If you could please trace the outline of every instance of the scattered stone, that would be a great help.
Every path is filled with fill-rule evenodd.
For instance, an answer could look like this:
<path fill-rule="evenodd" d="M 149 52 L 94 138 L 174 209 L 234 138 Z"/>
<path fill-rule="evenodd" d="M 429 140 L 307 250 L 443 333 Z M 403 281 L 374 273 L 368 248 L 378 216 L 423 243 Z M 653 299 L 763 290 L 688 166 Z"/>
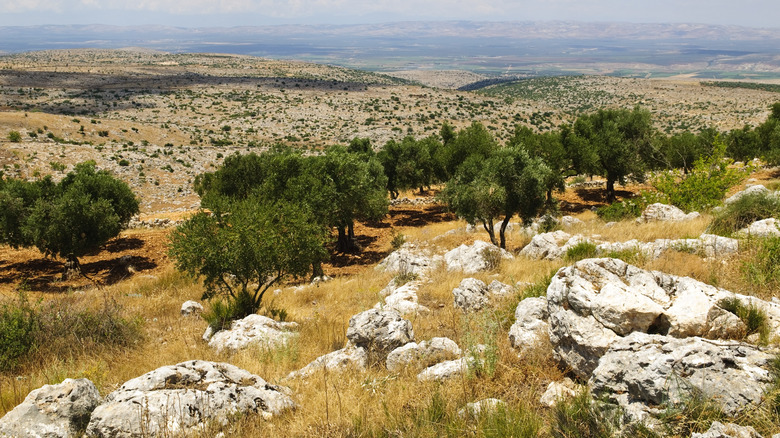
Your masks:
<path fill-rule="evenodd" d="M 495 413 L 501 409 L 505 409 L 505 404 L 502 400 L 494 398 L 487 398 L 473 403 L 469 403 L 463 408 L 458 411 L 458 416 L 464 419 L 469 418 L 477 419 L 484 414 Z"/>
<path fill-rule="evenodd" d="M 515 313 L 515 323 L 510 327 L 508 336 L 512 347 L 520 351 L 521 355 L 541 342 L 549 337 L 549 326 L 548 322 L 549 316 L 547 299 L 543 297 L 531 297 L 523 300 L 518 304 Z"/>
<path fill-rule="evenodd" d="M 65 379 L 62 383 L 53 385 L 46 385 L 32 391 L 25 397 L 24 401 L 0 419 L 0 437 L 24 437 L 63 438 L 78 437 L 88 424 L 92 412 L 101 402 L 100 394 L 92 382 L 87 379 Z"/>
<path fill-rule="evenodd" d="M 181 309 L 181 316 L 197 316 L 201 314 L 204 310 L 203 306 L 199 303 L 192 300 L 188 300 L 182 304 Z"/>
<path fill-rule="evenodd" d="M 297 378 L 306 378 L 321 370 L 326 370 L 333 373 L 340 373 L 352 369 L 363 371 L 367 365 L 368 357 L 365 349 L 348 343 L 346 347 L 319 357 L 301 369 L 290 373 L 287 377 L 288 379 Z"/>
<path fill-rule="evenodd" d="M 687 214 L 676 206 L 659 203 L 655 203 L 648 206 L 637 220 L 638 223 L 660 222 L 664 222 L 668 221 L 677 222 L 693 220 L 702 216 L 697 212 L 693 212 Z"/>
<path fill-rule="evenodd" d="M 384 304 L 378 303 L 373 307 L 376 309 L 387 308 L 392 309 L 403 315 L 426 313 L 430 312 L 430 309 L 418 303 L 418 297 L 416 293 L 421 283 L 417 281 L 410 282 L 396 288 L 394 280 L 391 280 L 387 287 L 380 292 L 380 296 L 386 294 Z"/>
<path fill-rule="evenodd" d="M 469 246 L 464 244 L 456 248 L 451 250 L 444 255 L 445 262 L 449 271 L 461 270 L 466 274 L 472 274 L 477 272 L 496 268 L 492 265 L 496 262 L 490 260 L 490 256 L 485 256 L 490 252 L 496 252 L 494 256 L 503 259 L 511 259 L 514 257 L 507 251 L 484 241 L 478 240 Z"/>
<path fill-rule="evenodd" d="M 560 247 L 573 236 L 561 230 L 539 234 L 533 237 L 530 243 L 521 250 L 519 254 L 525 257 L 533 259 L 542 259 L 553 260 L 561 257 L 562 253 Z"/>
<path fill-rule="evenodd" d="M 780 235 L 780 229 L 778 229 L 779 222 L 774 218 L 769 218 L 754 222 L 749 226 L 738 231 L 735 235 L 742 237 L 771 237 Z"/>
<path fill-rule="evenodd" d="M 724 424 L 717 421 L 714 421 L 705 433 L 692 433 L 691 438 L 762 438 L 752 426 L 742 426 L 731 423 Z"/>
<path fill-rule="evenodd" d="M 567 215 L 560 218 L 560 225 L 567 228 L 579 225 L 581 225 L 585 222 L 572 216 Z"/>
<path fill-rule="evenodd" d="M 467 278 L 462 280 L 459 286 L 452 290 L 454 297 L 454 306 L 461 309 L 466 312 L 479 311 L 489 303 L 488 292 L 488 288 L 486 284 L 480 280 L 472 278 Z"/>
<path fill-rule="evenodd" d="M 252 314 L 240 320 L 233 321 L 229 330 L 223 330 L 211 335 L 208 339 L 209 346 L 219 351 L 226 349 L 237 350 L 253 345 L 271 349 L 286 345 L 290 340 L 298 335 L 296 331 L 299 325 L 294 322 L 278 322 L 262 315 Z M 210 326 L 203 337 L 210 335 Z"/>
<path fill-rule="evenodd" d="M 294 401 L 284 392 L 290 392 L 287 388 L 271 385 L 258 376 L 229 364 L 195 360 L 159 368 L 127 382 L 106 397 L 106 401 L 95 409 L 87 428 L 87 435 L 102 437 L 169 436 L 194 432 L 207 421 L 216 421 L 225 425 L 234 414 L 259 413 L 266 419 L 295 407 Z"/>
<path fill-rule="evenodd" d="M 751 345 L 732 341 L 716 341 L 693 337 L 682 339 L 666 336 L 635 332 L 615 341 L 601 358 L 589 381 L 592 393 L 609 396 L 619 403 L 626 403 L 626 397 L 616 397 L 620 395 L 627 395 L 627 402 L 658 406 L 667 403 L 679 404 L 697 392 L 719 403 L 726 415 L 735 416 L 748 406 L 760 403 L 771 380 L 768 368 L 773 356 Z"/>
<path fill-rule="evenodd" d="M 313 278 L 311 282 L 312 285 L 318 285 L 321 283 L 327 282 L 333 280 L 333 278 L 326 275 L 321 275 L 323 276 L 318 276 Z"/>
<path fill-rule="evenodd" d="M 544 406 L 552 408 L 562 401 L 576 396 L 578 389 L 576 384 L 570 378 L 565 378 L 559 382 L 550 382 L 544 394 L 540 398 L 540 403 Z"/>
<path fill-rule="evenodd" d="M 356 346 L 364 348 L 368 351 L 384 356 L 391 351 L 414 340 L 414 335 L 411 322 L 403 318 L 398 311 L 390 309 L 371 309 L 350 317 L 349 325 L 346 336 L 349 341 Z"/>
<path fill-rule="evenodd" d="M 424 341 L 419 344 L 412 342 L 398 348 L 388 354 L 386 362 L 387 369 L 392 372 L 400 372 L 405 368 L 410 367 L 419 369 L 428 367 L 434 364 L 447 360 L 455 359 L 461 355 L 461 350 L 455 342 L 445 337 L 436 337 L 428 341 Z"/>

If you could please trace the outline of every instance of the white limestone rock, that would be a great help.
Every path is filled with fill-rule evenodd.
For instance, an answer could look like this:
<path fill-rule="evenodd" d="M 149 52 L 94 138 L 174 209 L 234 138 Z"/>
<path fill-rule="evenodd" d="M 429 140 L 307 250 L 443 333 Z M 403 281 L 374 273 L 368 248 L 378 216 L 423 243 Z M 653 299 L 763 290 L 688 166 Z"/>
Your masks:
<path fill-rule="evenodd" d="M 743 190 L 739 192 L 724 200 L 724 204 L 728 205 L 732 204 L 747 195 L 760 194 L 769 194 L 771 191 L 762 185 L 750 185 Z"/>
<path fill-rule="evenodd" d="M 769 218 L 754 222 L 747 227 L 740 230 L 736 233 L 737 236 L 742 237 L 757 237 L 761 238 L 766 237 L 771 237 L 780 235 L 780 229 L 778 229 L 779 222 L 774 218 Z"/>
<path fill-rule="evenodd" d="M 701 215 L 697 212 L 693 212 L 687 214 L 676 206 L 659 203 L 655 203 L 650 205 L 644 210 L 639 218 L 637 218 L 637 222 L 643 223 L 656 222 L 664 222 L 668 221 L 675 222 L 689 221 L 700 217 Z"/>
<path fill-rule="evenodd" d="M 549 383 L 545 392 L 540 398 L 540 404 L 544 406 L 552 408 L 562 401 L 576 396 L 578 389 L 577 385 L 569 378 L 565 378 L 559 382 L 551 382 Z"/>
<path fill-rule="evenodd" d="M 508 333 L 510 344 L 519 351 L 521 355 L 549 337 L 549 316 L 547 300 L 545 297 L 530 297 L 521 301 L 516 308 L 515 315 L 515 322 L 510 328 Z"/>
<path fill-rule="evenodd" d="M 485 307 L 489 302 L 488 289 L 487 285 L 483 281 L 473 278 L 467 278 L 462 280 L 458 287 L 454 288 L 452 292 L 454 297 L 454 306 L 461 309 L 465 312 L 471 312 L 478 311 Z"/>
<path fill-rule="evenodd" d="M 390 254 L 377 265 L 376 269 L 387 272 L 400 273 L 409 273 L 421 276 L 434 269 L 442 262 L 442 256 L 433 254 L 430 249 L 407 242 L 398 249 Z"/>
<path fill-rule="evenodd" d="M 0 437 L 77 438 L 86 427 L 93 411 L 101 402 L 100 394 L 92 382 L 87 379 L 65 379 L 61 384 L 47 385 L 32 391 L 25 397 L 24 401 L 0 419 Z"/>
<path fill-rule="evenodd" d="M 105 402 L 93 411 L 87 430 L 87 436 L 112 437 L 169 436 L 195 432 L 208 421 L 216 421 L 225 425 L 234 414 L 258 413 L 267 419 L 294 408 L 295 404 L 286 393 L 289 389 L 269 384 L 263 379 L 244 370 L 229 364 L 196 360 L 162 367 L 126 382 L 118 389 L 107 396 Z"/>
<path fill-rule="evenodd" d="M 254 314 L 232 322 L 230 330 L 222 330 L 208 337 L 208 345 L 218 351 L 227 350 L 237 350 L 253 346 L 272 349 L 286 345 L 290 340 L 298 335 L 296 331 L 299 325 L 294 322 L 279 322 L 261 315 Z M 204 339 L 210 333 L 210 326 L 204 335 Z"/>
<path fill-rule="evenodd" d="M 319 357 L 301 369 L 290 373 L 287 377 L 288 379 L 297 378 L 307 378 L 319 371 L 326 370 L 330 373 L 341 373 L 350 370 L 355 370 L 362 371 L 366 369 L 368 357 L 365 349 L 348 343 L 346 347 Z"/>
<path fill-rule="evenodd" d="M 412 342 L 398 348 L 388 354 L 386 362 L 386 366 L 389 371 L 396 373 L 401 371 L 405 368 L 413 368 L 417 369 L 424 368 L 443 361 L 455 359 L 461 355 L 461 350 L 455 342 L 445 337 L 436 337 L 428 341 L 424 341 L 419 344 Z"/>
<path fill-rule="evenodd" d="M 384 357 L 391 351 L 414 340 L 414 334 L 411 322 L 403 318 L 399 312 L 391 309 L 371 309 L 353 316 L 350 320 L 346 336 L 353 345 L 364 348 L 369 352 L 378 353 Z"/>
<path fill-rule="evenodd" d="M 462 245 L 447 252 L 444 256 L 445 262 L 449 271 L 461 270 L 466 274 L 471 274 L 489 269 L 491 268 L 490 262 L 485 256 L 487 251 L 495 251 L 501 259 L 511 259 L 514 257 L 507 251 L 484 241 L 478 240 L 471 245 Z"/>
<path fill-rule="evenodd" d="M 182 316 L 197 316 L 201 314 L 204 310 L 202 305 L 196 301 L 188 300 L 182 304 L 180 312 Z"/>
<path fill-rule="evenodd" d="M 488 398 L 473 403 L 469 403 L 463 408 L 458 411 L 458 416 L 464 419 L 468 418 L 477 419 L 486 414 L 494 413 L 502 409 L 506 409 L 506 404 L 502 400 L 494 398 Z"/>

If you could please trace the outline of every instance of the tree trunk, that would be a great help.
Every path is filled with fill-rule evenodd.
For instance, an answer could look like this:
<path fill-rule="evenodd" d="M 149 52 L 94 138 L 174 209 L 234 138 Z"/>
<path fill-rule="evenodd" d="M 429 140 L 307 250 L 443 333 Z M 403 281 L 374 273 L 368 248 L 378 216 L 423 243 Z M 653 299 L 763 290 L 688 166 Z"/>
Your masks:
<path fill-rule="evenodd" d="M 339 252 L 347 252 L 348 246 L 348 240 L 346 231 L 346 227 L 340 226 L 338 228 L 338 238 L 336 246 L 336 250 Z"/>
<path fill-rule="evenodd" d="M 498 243 L 495 236 L 494 230 L 494 226 L 492 222 L 484 221 L 483 219 L 482 223 L 484 228 L 487 232 L 490 238 L 492 244 L 497 246 L 499 244 Z"/>
<path fill-rule="evenodd" d="M 500 231 L 499 229 L 500 243 L 500 248 L 505 249 L 506 249 L 506 244 L 505 231 L 507 227 L 511 217 L 511 215 L 506 215 L 504 219 L 501 224 Z"/>
<path fill-rule="evenodd" d="M 65 262 L 62 276 L 62 280 L 65 281 L 71 280 L 77 277 L 81 276 L 81 271 L 80 264 L 77 258 L 73 255 L 69 255 Z"/>
<path fill-rule="evenodd" d="M 359 251 L 359 247 L 357 244 L 354 232 L 354 224 L 350 223 L 345 227 L 342 226 L 338 227 L 338 234 L 339 232 L 336 248 L 337 251 L 346 253 Z"/>
<path fill-rule="evenodd" d="M 608 202 L 614 202 L 616 198 L 615 189 L 614 187 L 615 183 L 615 179 L 609 176 L 608 175 L 606 184 L 607 198 Z"/>
<path fill-rule="evenodd" d="M 310 280 L 311 281 L 318 277 L 323 277 L 324 275 L 324 271 L 322 267 L 322 263 L 320 261 L 316 261 L 312 263 L 312 274 Z"/>

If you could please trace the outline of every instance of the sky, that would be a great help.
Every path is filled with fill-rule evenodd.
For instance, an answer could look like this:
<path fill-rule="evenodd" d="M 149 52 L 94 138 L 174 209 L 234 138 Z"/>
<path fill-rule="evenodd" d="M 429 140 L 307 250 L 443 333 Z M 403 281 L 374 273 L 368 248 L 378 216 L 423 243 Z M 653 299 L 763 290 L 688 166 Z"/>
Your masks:
<path fill-rule="evenodd" d="M 64 24 L 155 25 L 186 27 L 233 26 L 292 24 L 354 24 L 405 21 L 471 20 L 476 21 L 543 21 L 554 20 L 598 22 L 671 23 L 693 23 L 733 25 L 752 27 L 780 27 L 780 1 L 776 0 L 489 0 L 201 0 L 0 0 L 0 26 L 18 26 Z"/>

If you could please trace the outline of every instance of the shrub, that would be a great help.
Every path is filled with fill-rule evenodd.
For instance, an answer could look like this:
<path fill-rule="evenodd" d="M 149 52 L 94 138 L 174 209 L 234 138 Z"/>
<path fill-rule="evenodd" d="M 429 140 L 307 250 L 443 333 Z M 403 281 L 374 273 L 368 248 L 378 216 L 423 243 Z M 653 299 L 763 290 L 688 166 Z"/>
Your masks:
<path fill-rule="evenodd" d="M 592 437 L 605 438 L 616 436 L 620 426 L 620 412 L 618 407 L 595 401 L 591 397 L 587 390 L 581 392 L 572 399 L 560 402 L 553 408 L 552 436 L 556 438 Z"/>
<path fill-rule="evenodd" d="M 693 433 L 703 433 L 711 427 L 712 422 L 724 420 L 726 417 L 721 408 L 718 402 L 707 397 L 699 391 L 694 391 L 681 402 L 667 405 L 666 410 L 658 417 L 662 424 L 666 436 L 692 436 Z"/>
<path fill-rule="evenodd" d="M 16 143 L 20 142 L 22 138 L 20 132 L 16 131 L 10 131 L 8 135 L 9 142 L 10 141 Z"/>
<path fill-rule="evenodd" d="M 567 251 L 564 259 L 568 262 L 575 262 L 583 259 L 595 257 L 597 254 L 597 245 L 589 241 L 582 241 L 571 247 Z"/>
<path fill-rule="evenodd" d="M 639 217 L 646 208 L 651 204 L 660 202 L 663 203 L 668 202 L 666 196 L 659 192 L 642 191 L 637 196 L 617 202 L 611 204 L 600 208 L 596 211 L 597 215 L 603 220 L 608 222 L 617 221 Z"/>
<path fill-rule="evenodd" d="M 727 236 L 748 226 L 756 221 L 772 217 L 776 217 L 780 216 L 780 198 L 771 194 L 763 193 L 754 193 L 743 196 L 739 199 L 726 207 L 716 215 L 709 229 L 710 233 Z"/>
<path fill-rule="evenodd" d="M 19 360 L 30 352 L 35 347 L 35 339 L 33 335 L 36 328 L 36 316 L 35 311 L 29 304 L 23 295 L 20 294 L 18 304 L 8 303 L 3 303 L 0 307 L 0 369 L 9 370 L 16 368 Z"/>
<path fill-rule="evenodd" d="M 671 172 L 666 172 L 657 177 L 653 183 L 656 189 L 666 195 L 671 203 L 687 212 L 708 210 L 715 206 L 720 204 L 728 189 L 740 182 L 746 174 L 746 170 L 739 170 L 727 167 L 731 162 L 724 159 L 726 145 L 720 141 L 716 139 L 711 157 L 700 157 L 694 164 L 693 170 L 686 176 L 680 180 L 676 174 Z"/>
<path fill-rule="evenodd" d="M 400 249 L 401 246 L 406 242 L 406 238 L 405 235 L 397 231 L 394 231 L 392 235 L 391 246 L 394 251 Z"/>
<path fill-rule="evenodd" d="M 721 300 L 718 304 L 720 307 L 736 315 L 745 324 L 746 328 L 745 337 L 759 332 L 761 344 L 768 342 L 769 330 L 768 319 L 766 313 L 761 309 L 753 304 L 746 305 L 736 297 Z"/>
<path fill-rule="evenodd" d="M 492 271 L 497 270 L 500 266 L 503 259 L 502 256 L 501 250 L 494 246 L 483 248 L 480 254 L 484 261 L 485 261 L 487 270 Z"/>

